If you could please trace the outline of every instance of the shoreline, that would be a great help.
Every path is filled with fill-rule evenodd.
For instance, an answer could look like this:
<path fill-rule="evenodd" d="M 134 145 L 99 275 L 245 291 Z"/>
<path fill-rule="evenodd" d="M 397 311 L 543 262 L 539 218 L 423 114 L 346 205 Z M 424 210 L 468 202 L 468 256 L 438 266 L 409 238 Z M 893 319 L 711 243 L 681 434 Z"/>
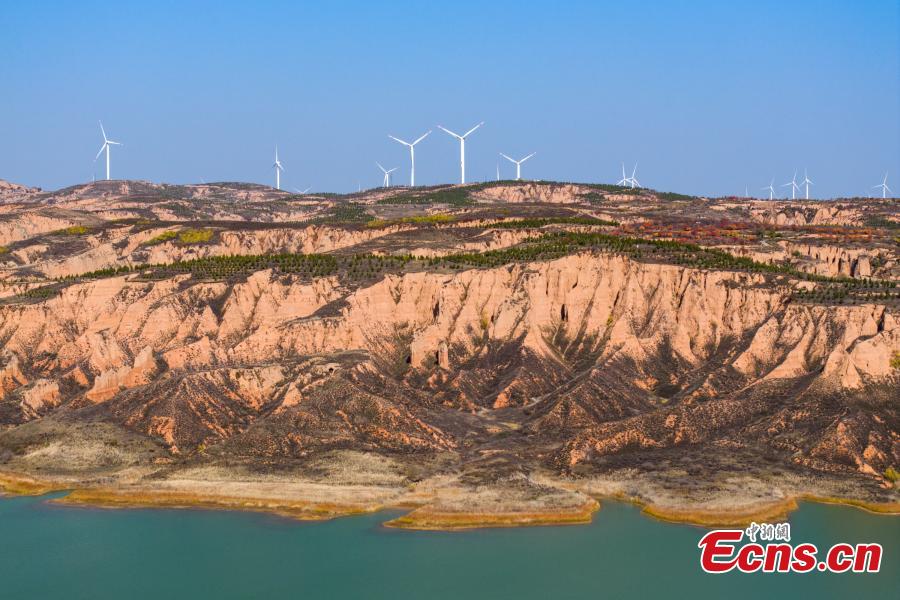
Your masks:
<path fill-rule="evenodd" d="M 176 490 L 117 489 L 97 487 L 83 487 L 0 471 L 0 496 L 40 496 L 54 492 L 69 491 L 66 496 L 49 500 L 52 504 L 113 509 L 147 508 L 174 509 L 227 510 L 267 513 L 303 521 L 322 521 L 341 517 L 368 514 L 384 510 L 409 510 L 405 514 L 382 523 L 387 528 L 432 531 L 453 531 L 469 529 L 544 526 L 579 525 L 592 523 L 594 512 L 601 510 L 603 499 L 630 503 L 638 507 L 642 515 L 667 523 L 692 525 L 709 528 L 745 526 L 752 521 L 765 522 L 784 520 L 804 502 L 850 506 L 876 515 L 900 516 L 900 503 L 873 503 L 860 500 L 803 494 L 756 505 L 739 506 L 732 509 L 715 509 L 672 507 L 654 504 L 621 495 L 593 496 L 581 505 L 552 510 L 481 512 L 456 511 L 437 508 L 424 499 L 414 502 L 409 499 L 380 503 L 341 503 L 231 495 L 219 495 Z"/>
<path fill-rule="evenodd" d="M 429 531 L 451 531 L 469 529 L 541 526 L 581 525 L 592 523 L 593 514 L 601 509 L 601 503 L 594 498 L 573 510 L 562 510 L 555 512 L 500 512 L 468 513 L 434 509 L 426 505 L 382 524 L 388 528 Z"/>
<path fill-rule="evenodd" d="M 82 488 L 72 490 L 68 495 L 48 501 L 54 504 L 111 509 L 147 508 L 176 509 L 224 510 L 268 513 L 303 521 L 320 521 L 375 512 L 384 508 L 380 505 L 360 505 L 312 502 L 299 500 L 282 500 L 278 499 L 229 496 L 219 496 L 179 491 L 133 491 L 98 488 Z"/>

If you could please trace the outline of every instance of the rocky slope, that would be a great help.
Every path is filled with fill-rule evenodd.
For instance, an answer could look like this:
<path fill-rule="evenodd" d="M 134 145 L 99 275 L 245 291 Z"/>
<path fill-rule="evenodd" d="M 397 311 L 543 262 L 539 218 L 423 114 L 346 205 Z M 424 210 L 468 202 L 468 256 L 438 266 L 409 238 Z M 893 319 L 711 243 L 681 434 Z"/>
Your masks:
<path fill-rule="evenodd" d="M 797 291 L 831 283 L 799 280 L 792 270 L 712 268 L 683 263 L 689 245 L 668 255 L 598 246 L 538 258 L 526 253 L 529 243 L 550 231 L 605 231 L 615 240 L 614 225 L 584 226 L 593 204 L 563 218 L 499 213 L 491 219 L 467 204 L 452 219 L 408 218 L 367 226 L 315 223 L 254 228 L 207 220 L 195 225 L 212 232 L 202 244 L 160 234 L 185 228 L 173 222 L 127 223 L 72 210 L 69 220 L 42 222 L 43 204 L 11 215 L 7 238 L 14 241 L 4 274 L 11 290 L 0 305 L 0 469 L 85 486 L 116 486 L 146 492 L 165 481 L 184 493 L 208 493 L 211 468 L 223 487 L 295 473 L 286 480 L 342 485 L 338 477 L 364 478 L 369 466 L 347 456 L 380 456 L 391 465 L 391 484 L 377 495 L 384 502 L 433 503 L 427 518 L 458 512 L 526 511 L 531 516 L 565 510 L 582 518 L 593 510 L 589 495 L 621 493 L 651 502 L 704 508 L 732 495 L 736 504 L 776 500 L 788 493 L 830 495 L 883 503 L 897 502 L 889 474 L 900 465 L 900 327 L 892 292 L 848 302 L 798 301 Z M 410 253 L 421 257 L 405 267 L 359 277 L 340 270 L 311 275 L 269 266 L 236 272 L 142 271 L 140 266 L 218 257 L 309 253 L 360 258 Z M 877 255 L 873 249 L 789 245 L 779 261 L 798 248 L 826 263 Z M 562 186 L 543 190 L 547 202 L 578 203 L 583 190 Z M 66 278 L 48 286 L 54 293 L 22 296 L 20 280 L 27 275 L 39 287 L 43 278 Z M 480 189 L 478 194 L 513 203 L 537 193 L 527 185 L 511 196 L 505 185 L 502 192 Z M 753 479 L 754 494 L 735 495 L 729 476 Z M 53 202 L 87 204 L 97 199 L 67 192 Z M 477 268 L 471 264 L 501 249 L 510 257 Z M 124 265 L 132 270 L 81 277 L 80 273 Z M 603 214 L 635 210 L 616 197 Z M 87 223 L 75 239 L 50 232 Z M 439 262 L 433 257 L 463 254 L 468 262 Z M 122 201 L 145 207 L 127 192 Z M 332 199 L 312 211 L 332 210 Z"/>

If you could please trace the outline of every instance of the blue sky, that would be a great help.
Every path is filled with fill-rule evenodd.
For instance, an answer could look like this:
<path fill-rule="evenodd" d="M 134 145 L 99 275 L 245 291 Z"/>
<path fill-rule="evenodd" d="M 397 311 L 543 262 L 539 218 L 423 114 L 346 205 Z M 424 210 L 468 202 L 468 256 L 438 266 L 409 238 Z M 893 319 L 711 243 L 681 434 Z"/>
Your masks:
<path fill-rule="evenodd" d="M 5 4 L 0 18 L 0 178 L 51 189 L 102 177 L 102 161 L 92 162 L 102 140 L 97 122 L 101 118 L 110 136 L 126 145 L 113 151 L 113 177 L 172 182 L 237 180 L 272 183 L 272 147 L 277 143 L 286 168 L 282 186 L 344 192 L 381 183 L 375 162 L 399 167 L 396 182 L 408 182 L 408 153 L 386 135 L 408 138 L 436 129 L 417 149 L 417 184 L 457 181 L 459 145 L 435 125 L 463 131 L 483 119 L 487 122 L 467 143 L 468 179 L 493 178 L 499 154 L 538 154 L 522 167 L 524 178 L 614 182 L 623 162 L 639 161 L 638 179 L 656 189 L 715 195 L 757 193 L 774 177 L 779 185 L 807 167 L 817 196 L 862 195 L 890 170 L 889 185 L 900 191 L 900 4 L 894 0 L 837 1 L 633 2 L 340 2 L 17 2 Z M 514 175 L 513 165 L 500 164 L 503 177 Z"/>

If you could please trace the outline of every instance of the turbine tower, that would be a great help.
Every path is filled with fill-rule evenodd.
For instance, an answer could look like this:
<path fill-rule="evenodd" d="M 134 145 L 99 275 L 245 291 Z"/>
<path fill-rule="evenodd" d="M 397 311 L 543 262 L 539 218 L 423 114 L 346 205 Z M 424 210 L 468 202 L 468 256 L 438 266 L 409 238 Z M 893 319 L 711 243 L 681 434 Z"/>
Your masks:
<path fill-rule="evenodd" d="M 278 157 L 277 146 L 276 144 L 275 149 L 275 160 L 273 166 L 275 170 L 275 188 L 280 191 L 280 173 L 284 170 L 283 166 Z"/>
<path fill-rule="evenodd" d="M 882 197 L 883 199 L 887 198 L 887 192 L 893 192 L 888 186 L 886 182 L 887 182 L 888 173 L 886 172 L 883 179 L 882 183 L 872 187 L 874 188 L 872 189 L 879 188 L 882 190 Z"/>
<path fill-rule="evenodd" d="M 430 130 L 424 134 L 413 142 L 410 143 L 390 135 L 388 137 L 400 143 L 409 147 L 410 152 L 411 166 L 410 187 L 415 187 L 415 157 L 414 150 L 415 146 L 431 133 L 431 130 Z"/>
<path fill-rule="evenodd" d="M 485 121 L 482 121 L 464 134 L 460 135 L 447 129 L 439 124 L 438 127 L 439 128 L 450 135 L 457 138 L 460 142 L 460 154 L 461 184 L 465 184 L 465 141 L 467 137 L 483 125 Z"/>
<path fill-rule="evenodd" d="M 384 177 L 383 178 L 383 182 L 382 187 L 390 187 L 391 173 L 397 169 L 393 168 L 387 171 L 381 164 L 376 161 L 376 164 L 383 173 Z"/>
<path fill-rule="evenodd" d="M 804 173 L 804 180 L 799 183 L 805 186 L 805 199 L 809 201 L 809 186 L 814 184 L 808 177 L 807 171 L 805 168 Z"/>
<path fill-rule="evenodd" d="M 517 181 L 521 179 L 521 164 L 528 160 L 536 154 L 535 152 L 517 161 L 506 155 L 500 152 L 500 155 L 516 165 L 516 179 Z"/>
<path fill-rule="evenodd" d="M 774 199 L 774 192 L 775 194 L 774 185 L 774 178 L 771 179 L 770 185 L 762 188 L 760 189 L 764 190 L 768 190 L 769 192 L 769 199 L 770 201 Z"/>
<path fill-rule="evenodd" d="M 794 175 L 791 181 L 782 185 L 781 187 L 786 187 L 791 186 L 791 199 L 794 200 L 796 199 L 796 192 L 799 188 L 796 182 L 797 171 L 795 171 Z"/>
<path fill-rule="evenodd" d="M 102 122 L 97 121 L 100 123 L 101 132 L 103 137 L 103 144 L 95 157 L 94 162 L 98 159 L 105 149 L 106 153 L 106 180 L 110 180 L 110 145 L 122 145 L 121 143 L 107 139 L 104 128 L 103 129 Z"/>

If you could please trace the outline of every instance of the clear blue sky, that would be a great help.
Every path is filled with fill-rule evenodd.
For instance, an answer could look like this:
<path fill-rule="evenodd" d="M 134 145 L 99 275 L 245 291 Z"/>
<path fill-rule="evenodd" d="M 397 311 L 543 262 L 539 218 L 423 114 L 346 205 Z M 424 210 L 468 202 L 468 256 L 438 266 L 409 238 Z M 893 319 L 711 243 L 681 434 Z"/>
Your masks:
<path fill-rule="evenodd" d="M 653 188 L 702 194 L 757 193 L 774 176 L 778 185 L 806 166 L 819 196 L 862 195 L 888 171 L 895 191 L 900 190 L 900 4 L 895 0 L 836 1 L 582 2 L 491 1 L 415 2 L 105 2 L 6 2 L 0 13 L 0 178 L 52 189 L 102 176 L 102 161 L 92 162 L 101 142 L 97 120 L 102 119 L 111 138 L 126 143 L 113 151 L 113 177 L 172 182 L 235 180 L 272 183 L 272 146 L 277 143 L 286 169 L 282 186 L 344 192 L 381 183 L 375 161 L 399 168 L 397 182 L 408 182 L 408 153 L 386 135 L 411 138 L 438 124 L 459 131 L 486 120 L 467 145 L 469 179 L 493 178 L 499 152 L 538 155 L 522 167 L 525 178 L 614 182 L 623 162 L 639 161 L 638 179 Z M 457 181 L 458 144 L 437 130 L 417 148 L 417 184 Z M 503 177 L 512 177 L 514 166 L 501 163 Z"/>

